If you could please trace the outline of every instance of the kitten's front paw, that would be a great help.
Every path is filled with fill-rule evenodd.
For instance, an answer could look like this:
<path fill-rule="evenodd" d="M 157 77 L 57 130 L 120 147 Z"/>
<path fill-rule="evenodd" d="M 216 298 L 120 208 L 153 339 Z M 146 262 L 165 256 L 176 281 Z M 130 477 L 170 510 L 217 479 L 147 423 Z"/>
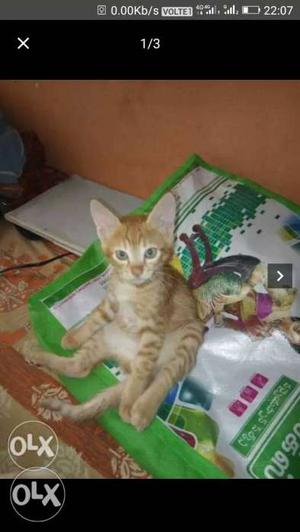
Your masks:
<path fill-rule="evenodd" d="M 136 430 L 140 432 L 150 425 L 154 417 L 156 412 L 150 406 L 150 405 L 145 402 L 142 397 L 137 400 L 132 409 L 131 414 L 131 423 L 136 429 Z"/>
<path fill-rule="evenodd" d="M 61 342 L 61 346 L 65 349 L 75 349 L 79 347 L 80 345 L 78 339 L 73 331 L 68 331 L 62 338 Z"/>
<path fill-rule="evenodd" d="M 130 403 L 126 401 L 122 400 L 124 401 L 121 401 L 119 409 L 119 414 L 122 420 L 127 423 L 130 423 L 131 419 L 131 410 L 132 406 L 130 401 Z"/>
<path fill-rule="evenodd" d="M 45 362 L 44 355 L 41 349 L 36 345 L 29 341 L 27 343 L 27 341 L 23 343 L 22 350 L 21 352 L 26 362 L 31 365 L 42 366 Z"/>
<path fill-rule="evenodd" d="M 139 388 L 137 386 L 134 380 L 129 378 L 126 384 L 123 392 L 121 398 L 119 409 L 119 414 L 123 421 L 127 423 L 131 423 L 131 411 L 134 404 L 140 394 Z"/>

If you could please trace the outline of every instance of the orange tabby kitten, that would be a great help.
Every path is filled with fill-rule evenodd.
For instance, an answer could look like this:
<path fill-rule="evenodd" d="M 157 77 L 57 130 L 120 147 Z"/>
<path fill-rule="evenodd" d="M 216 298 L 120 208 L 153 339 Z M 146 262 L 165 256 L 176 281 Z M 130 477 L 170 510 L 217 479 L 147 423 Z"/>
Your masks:
<path fill-rule="evenodd" d="M 82 420 L 102 413 L 110 407 L 118 408 L 121 418 L 141 431 L 148 426 L 171 388 L 188 374 L 195 364 L 198 350 L 203 338 L 204 326 L 197 316 L 196 302 L 184 279 L 168 264 L 173 254 L 175 211 L 175 200 L 169 192 L 161 199 L 148 216 L 127 216 L 120 220 L 105 207 L 96 200 L 91 201 L 91 212 L 103 250 L 112 265 L 112 270 L 105 299 L 87 318 L 83 324 L 67 332 L 62 341 L 63 348 L 79 348 L 71 359 L 51 354 L 38 349 L 30 354 L 31 361 L 72 377 L 84 377 L 96 365 L 109 359 L 117 361 L 127 375 L 125 380 L 107 389 L 82 405 L 71 405 L 55 399 L 44 400 L 42 404 L 76 420 Z"/>

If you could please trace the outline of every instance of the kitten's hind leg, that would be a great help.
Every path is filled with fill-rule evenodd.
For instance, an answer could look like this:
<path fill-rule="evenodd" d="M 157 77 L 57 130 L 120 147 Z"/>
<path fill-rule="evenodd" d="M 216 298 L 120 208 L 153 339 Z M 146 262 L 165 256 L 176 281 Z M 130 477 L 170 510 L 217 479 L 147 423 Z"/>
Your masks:
<path fill-rule="evenodd" d="M 27 361 L 34 364 L 46 367 L 58 373 L 61 373 L 70 377 L 83 377 L 89 374 L 93 366 L 110 358 L 104 339 L 102 331 L 98 331 L 95 335 L 90 338 L 82 347 L 78 349 L 74 356 L 68 357 L 56 355 L 50 352 L 44 351 L 36 345 L 28 344 L 24 343 L 21 350 Z"/>
<path fill-rule="evenodd" d="M 43 407 L 60 413 L 62 416 L 70 418 L 75 421 L 83 421 L 94 417 L 103 413 L 110 408 L 117 408 L 120 401 L 122 391 L 124 387 L 124 381 L 110 387 L 83 404 L 75 405 L 64 402 L 57 399 L 42 399 L 39 404 Z"/>
<path fill-rule="evenodd" d="M 177 382 L 185 377 L 191 370 L 195 364 L 198 350 L 203 340 L 203 336 L 204 328 L 203 323 L 198 320 L 194 320 L 183 327 L 177 340 L 177 345 L 170 344 L 169 349 L 174 354 L 170 360 L 164 363 L 157 373 L 150 385 L 138 399 L 133 406 L 131 412 L 131 424 L 139 431 L 144 430 L 150 423 L 153 419 L 166 396 L 171 389 Z"/>

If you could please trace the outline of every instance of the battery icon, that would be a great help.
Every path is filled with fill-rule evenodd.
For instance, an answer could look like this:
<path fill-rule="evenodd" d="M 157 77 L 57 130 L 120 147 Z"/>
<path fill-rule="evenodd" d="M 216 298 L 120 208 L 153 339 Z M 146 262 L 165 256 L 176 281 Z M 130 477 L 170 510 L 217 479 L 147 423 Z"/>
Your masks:
<path fill-rule="evenodd" d="M 245 15 L 259 15 L 261 11 L 261 10 L 260 6 L 250 5 L 252 6 L 242 6 L 242 14 Z"/>

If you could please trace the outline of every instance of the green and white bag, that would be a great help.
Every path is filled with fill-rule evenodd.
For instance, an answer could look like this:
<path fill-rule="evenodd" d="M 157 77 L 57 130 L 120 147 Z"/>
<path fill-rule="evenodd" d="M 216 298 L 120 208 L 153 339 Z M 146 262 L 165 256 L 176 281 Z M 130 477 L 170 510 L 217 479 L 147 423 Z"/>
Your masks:
<path fill-rule="evenodd" d="M 245 327 L 236 327 L 240 322 L 233 309 L 232 314 L 227 316 L 226 327 L 216 328 L 212 323 L 199 352 L 197 365 L 190 375 L 170 392 L 152 425 L 141 433 L 121 421 L 116 411 L 107 412 L 98 420 L 141 465 L 156 478 L 224 478 L 228 477 L 281 478 L 300 477 L 300 354 L 278 330 L 269 329 L 266 337 L 245 334 Z M 300 207 L 248 180 L 242 179 L 210 166 L 194 154 L 177 172 L 168 178 L 136 212 L 148 213 L 164 193 L 171 189 L 176 196 L 177 206 L 175 252 L 177 257 L 175 262 L 187 279 L 191 275 L 192 263 L 188 250 L 178 237 L 183 233 L 190 235 L 195 224 L 200 224 L 209 239 L 214 259 L 240 253 L 257 256 L 263 263 L 293 263 L 294 287 L 300 286 Z M 59 345 L 65 331 L 85 318 L 104 296 L 109 269 L 98 240 L 74 264 L 69 271 L 31 297 L 29 304 L 31 318 L 38 339 L 43 348 L 64 356 L 69 356 Z M 82 403 L 120 378 L 120 370 L 111 363 L 96 368 L 84 379 L 61 377 L 69 391 Z M 292 307 L 293 316 L 300 316 L 300 302 L 297 296 Z M 204 250 L 201 242 L 196 245 L 199 256 L 203 260 Z M 255 306 L 256 296 L 246 304 Z M 257 290 L 266 293 L 266 287 L 262 286 Z"/>

